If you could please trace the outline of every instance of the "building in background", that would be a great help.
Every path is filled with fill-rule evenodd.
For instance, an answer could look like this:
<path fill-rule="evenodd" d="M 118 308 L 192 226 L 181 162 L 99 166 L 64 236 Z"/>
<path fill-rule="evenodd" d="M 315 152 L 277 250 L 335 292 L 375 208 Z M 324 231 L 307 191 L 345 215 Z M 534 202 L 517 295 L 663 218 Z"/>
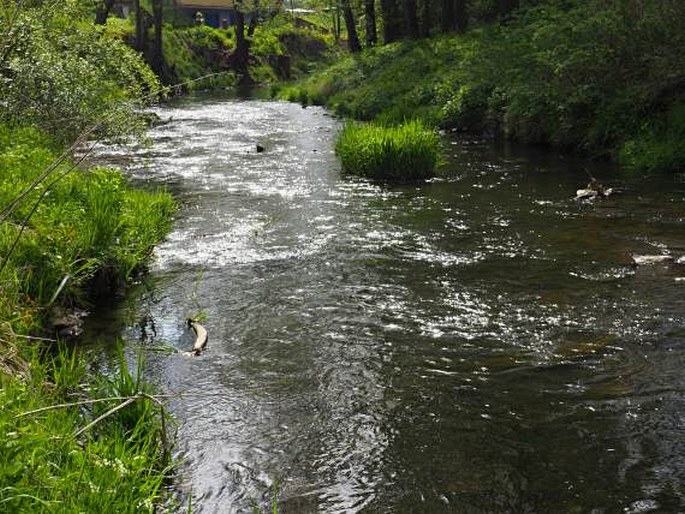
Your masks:
<path fill-rule="evenodd" d="M 194 19 L 198 12 L 202 14 L 205 24 L 214 27 L 223 27 L 235 24 L 235 9 L 233 0 L 176 0 L 177 9 L 182 13 Z"/>

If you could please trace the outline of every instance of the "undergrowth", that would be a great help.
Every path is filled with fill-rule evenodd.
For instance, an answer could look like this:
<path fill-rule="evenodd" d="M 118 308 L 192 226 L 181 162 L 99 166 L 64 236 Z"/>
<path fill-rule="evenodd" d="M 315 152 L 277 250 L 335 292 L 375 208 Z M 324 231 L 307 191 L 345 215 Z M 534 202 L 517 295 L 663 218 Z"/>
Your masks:
<path fill-rule="evenodd" d="M 233 68 L 233 57 L 236 47 L 235 27 L 214 28 L 207 25 L 165 24 L 163 28 L 163 53 L 168 75 L 167 80 L 174 84 L 180 84 L 183 91 L 233 88 L 239 84 L 239 79 Z M 254 83 L 259 85 L 272 84 L 284 79 L 302 76 L 320 63 L 326 62 L 337 47 L 331 35 L 315 28 L 295 27 L 289 15 L 281 14 L 263 19 L 257 25 L 253 35 L 247 38 L 250 46 L 249 74 Z M 110 37 L 131 43 L 134 38 L 134 28 L 131 21 L 110 17 L 104 30 Z"/>

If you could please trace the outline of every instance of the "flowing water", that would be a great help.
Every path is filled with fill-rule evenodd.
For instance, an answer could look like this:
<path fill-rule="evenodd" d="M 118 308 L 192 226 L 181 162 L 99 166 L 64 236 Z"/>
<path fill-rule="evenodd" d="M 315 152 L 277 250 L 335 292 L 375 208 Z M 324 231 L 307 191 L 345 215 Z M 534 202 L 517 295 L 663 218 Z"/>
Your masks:
<path fill-rule="evenodd" d="M 103 147 L 99 159 L 121 164 L 135 182 L 166 186 L 181 204 L 173 231 L 159 247 L 149 276 L 111 310 L 92 316 L 88 337 L 122 335 L 130 347 L 147 349 L 147 372 L 163 391 L 181 393 L 170 404 L 179 423 L 177 455 L 182 460 L 174 486 L 177 498 L 202 513 L 251 512 L 255 506 L 269 513 L 275 496 L 282 513 L 415 512 L 676 512 L 685 510 L 685 300 L 685 263 L 631 268 L 630 253 L 685 255 L 685 174 L 649 177 L 623 174 L 607 166 L 549 152 L 459 137 L 444 137 L 442 176 L 423 185 L 393 187 L 342 176 L 331 146 L 340 123 L 321 110 L 284 103 L 209 99 L 182 100 L 157 112 L 170 122 L 150 131 L 152 145 L 132 152 Z M 188 351 L 194 340 L 183 321 L 203 313 L 210 338 L 208 350 L 199 358 L 151 351 L 162 344 Z M 585 204 L 572 201 L 575 190 L 588 181 L 583 166 L 619 191 L 605 201 Z"/>

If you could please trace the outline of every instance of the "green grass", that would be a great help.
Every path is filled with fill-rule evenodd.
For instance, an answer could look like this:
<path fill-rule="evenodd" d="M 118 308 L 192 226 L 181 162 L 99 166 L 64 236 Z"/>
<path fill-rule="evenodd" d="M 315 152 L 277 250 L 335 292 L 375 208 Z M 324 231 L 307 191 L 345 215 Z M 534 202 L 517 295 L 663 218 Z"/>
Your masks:
<path fill-rule="evenodd" d="M 325 105 L 339 115 L 365 121 L 375 120 L 384 123 L 401 123 L 408 117 L 418 118 L 428 125 L 440 125 L 441 106 L 447 101 L 439 96 L 451 90 L 454 83 L 458 82 L 454 75 L 461 69 L 456 65 L 470 49 L 471 41 L 457 43 L 445 37 L 427 41 L 402 42 L 383 46 L 341 59 L 331 66 L 300 81 L 283 87 L 277 93 L 279 97 L 304 104 Z"/>
<path fill-rule="evenodd" d="M 93 24 L 91 11 L 81 2 L 33 3 L 26 7 L 4 2 L 0 8 L 0 22 L 10 29 L 2 63 L 4 83 L 0 90 L 0 345 L 0 512 L 155 512 L 169 461 L 164 410 L 136 375 L 129 373 L 122 358 L 117 372 L 104 376 L 85 369 L 88 357 L 32 336 L 49 334 L 46 321 L 54 308 L 88 307 L 95 293 L 109 295 L 144 267 L 152 249 L 170 227 L 174 201 L 164 192 L 132 190 L 118 171 L 102 169 L 83 170 L 64 147 L 85 136 L 85 129 L 97 127 L 87 135 L 120 139 L 144 129 L 140 106 L 148 104 L 160 91 L 157 79 L 138 54 L 121 42 L 131 33 L 130 23 L 111 23 L 104 29 Z"/>
<path fill-rule="evenodd" d="M 60 147 L 44 134 L 33 128 L 10 128 L 0 124 L 0 205 L 3 209 L 0 222 L 0 330 L 0 512 L 154 512 L 165 475 L 168 448 L 164 445 L 159 405 L 140 394 L 148 392 L 138 377 L 129 374 L 123 359 L 115 376 L 87 375 L 84 357 L 68 351 L 40 345 L 24 335 L 40 331 L 54 306 L 87 306 L 96 288 L 99 294 L 110 294 L 145 265 L 153 247 L 169 229 L 175 203 L 165 192 L 146 192 L 130 188 L 119 172 L 104 169 L 80 170 L 69 158 L 59 161 Z M 137 396 L 136 400 L 116 413 L 106 414 L 123 400 L 93 401 L 101 398 Z M 54 405 L 75 402 L 79 404 L 58 409 L 40 410 Z M 86 431 L 78 432 L 100 416 L 107 416 Z M 53 170 L 42 183 L 35 184 L 52 165 Z"/>
<path fill-rule="evenodd" d="M 113 288 L 122 284 L 145 265 L 155 243 L 160 240 L 170 227 L 174 204 L 170 195 L 162 191 L 143 191 L 131 189 L 118 171 L 104 169 L 84 170 L 74 168 L 74 163 L 67 159 L 59 165 L 47 180 L 31 190 L 30 186 L 57 158 L 60 152 L 45 135 L 32 128 L 10 128 L 0 125 L 0 206 L 7 207 L 25 191 L 30 191 L 11 212 L 6 212 L 0 220 L 0 319 L 10 324 L 15 332 L 23 333 L 36 328 L 47 314 L 46 308 L 65 277 L 67 281 L 56 300 L 61 304 L 87 306 L 89 287 L 96 282 L 99 288 L 104 282 Z M 50 184 L 55 178 L 62 176 L 60 180 Z"/>
<path fill-rule="evenodd" d="M 159 407 L 148 399 L 137 400 L 82 433 L 75 435 L 95 419 L 120 404 L 121 400 L 92 401 L 97 399 L 135 395 L 146 392 L 138 377 L 129 373 L 124 360 L 120 360 L 119 371 L 110 378 L 88 379 L 83 360 L 72 351 L 62 349 L 53 358 L 33 352 L 25 375 L 0 371 L 0 502 L 0 512 L 54 513 L 93 512 L 152 513 L 161 495 L 165 471 L 166 450 L 161 443 L 165 439 Z M 80 403 L 69 407 L 50 408 L 57 405 Z"/>
<path fill-rule="evenodd" d="M 437 160 L 438 137 L 434 130 L 428 129 L 420 122 L 415 120 L 396 126 L 385 126 L 373 124 L 348 123 L 340 134 L 336 142 L 335 150 L 341 161 L 345 172 L 374 179 L 396 182 L 409 182 L 430 178 L 434 173 Z"/>
<path fill-rule="evenodd" d="M 676 172 L 685 169 L 685 103 L 677 103 L 665 114 L 653 116 L 643 127 L 638 136 L 626 142 L 621 149 L 620 158 L 622 163 L 630 167 L 652 171 L 663 170 Z"/>
<path fill-rule="evenodd" d="M 273 91 L 277 97 L 306 104 L 324 105 L 340 116 L 386 124 L 400 123 L 407 118 L 418 118 L 427 124 L 445 129 L 503 135 L 511 139 L 585 152 L 594 156 L 611 156 L 632 167 L 657 171 L 682 169 L 685 165 L 683 146 L 682 85 L 685 81 L 685 3 L 671 0 L 658 4 L 646 0 L 589 2 L 570 0 L 566 2 L 539 2 L 535 7 L 523 8 L 504 25 L 479 25 L 464 34 L 441 35 L 418 41 L 404 41 L 365 50 L 359 55 L 346 56 L 325 69 Z"/>

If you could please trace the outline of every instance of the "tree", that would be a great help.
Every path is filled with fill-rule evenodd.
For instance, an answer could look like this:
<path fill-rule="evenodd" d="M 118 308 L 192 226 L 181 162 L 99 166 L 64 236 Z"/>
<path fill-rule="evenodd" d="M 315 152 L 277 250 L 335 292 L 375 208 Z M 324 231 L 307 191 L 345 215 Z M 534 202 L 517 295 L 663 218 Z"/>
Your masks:
<path fill-rule="evenodd" d="M 442 0 L 442 7 L 441 28 L 443 32 L 450 32 L 456 30 L 455 5 L 455 0 Z"/>
<path fill-rule="evenodd" d="M 140 52 L 145 52 L 147 45 L 147 22 L 145 13 L 140 4 L 140 0 L 134 0 L 135 33 L 135 37 L 134 48 Z"/>
<path fill-rule="evenodd" d="M 114 6 L 115 0 L 102 0 L 102 2 L 98 2 L 96 9 L 95 23 L 99 25 L 105 24 L 112 8 Z"/>
<path fill-rule="evenodd" d="M 361 46 L 356 29 L 353 11 L 349 0 L 342 0 L 343 14 L 348 35 L 348 46 L 351 52 L 355 53 L 361 51 Z"/>
<path fill-rule="evenodd" d="M 468 13 L 467 0 L 455 0 L 455 20 L 456 28 L 459 32 L 463 32 L 466 30 L 468 23 Z"/>
<path fill-rule="evenodd" d="M 248 38 L 253 36 L 256 29 L 259 15 L 259 0 L 254 0 L 254 7 L 251 18 L 249 24 L 247 34 Z"/>
<path fill-rule="evenodd" d="M 249 61 L 249 41 L 245 33 L 245 14 L 241 9 L 236 9 L 235 13 L 236 17 L 235 31 L 236 39 L 236 48 L 233 54 L 232 62 L 234 70 L 240 75 L 240 82 L 244 84 L 252 83 L 252 79 L 249 73 L 248 67 Z"/>
<path fill-rule="evenodd" d="M 429 37 L 432 26 L 432 17 L 431 13 L 432 5 L 430 0 L 423 0 L 421 6 L 421 11 L 422 15 L 421 20 L 421 37 Z"/>
<path fill-rule="evenodd" d="M 519 0 L 497 0 L 497 10 L 500 17 L 505 17 L 509 14 L 514 10 L 520 7 L 520 3 Z"/>
<path fill-rule="evenodd" d="M 404 26 L 402 14 L 396 0 L 380 0 L 383 20 L 383 39 L 385 44 L 391 43 L 399 40 L 404 37 Z"/>
<path fill-rule="evenodd" d="M 417 7 L 416 0 L 403 0 L 403 9 L 405 29 L 405 34 L 412 38 L 418 38 L 419 34 L 419 30 L 417 14 Z"/>
<path fill-rule="evenodd" d="M 375 0 L 365 0 L 364 4 L 366 28 L 366 45 L 369 47 L 376 45 L 377 41 L 376 20 L 375 7 Z"/>
<path fill-rule="evenodd" d="M 162 38 L 163 12 L 163 0 L 152 0 L 152 22 L 154 30 L 154 34 L 152 44 L 149 55 L 149 63 L 151 67 L 159 77 L 165 77 L 165 66 L 164 62 Z"/>

